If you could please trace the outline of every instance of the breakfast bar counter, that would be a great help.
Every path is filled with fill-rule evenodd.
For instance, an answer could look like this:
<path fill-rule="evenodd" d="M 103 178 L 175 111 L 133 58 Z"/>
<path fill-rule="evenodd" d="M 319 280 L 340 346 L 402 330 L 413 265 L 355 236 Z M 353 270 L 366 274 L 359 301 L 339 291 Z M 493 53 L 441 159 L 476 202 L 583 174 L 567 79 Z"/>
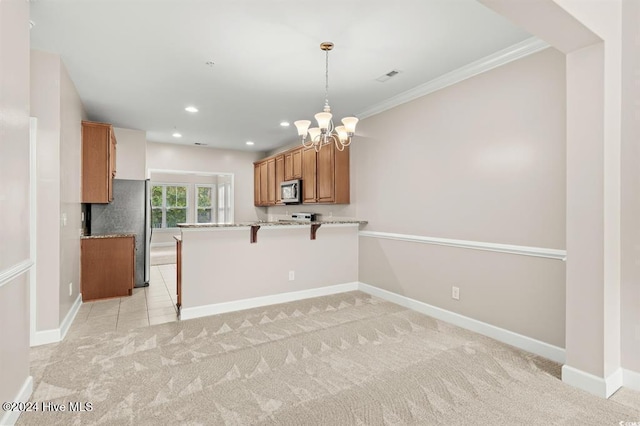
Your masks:
<path fill-rule="evenodd" d="M 180 273 L 178 278 L 181 290 L 181 320 L 335 293 L 357 289 L 358 265 L 358 230 L 368 222 L 359 220 L 245 222 L 229 224 L 180 224 Z"/>

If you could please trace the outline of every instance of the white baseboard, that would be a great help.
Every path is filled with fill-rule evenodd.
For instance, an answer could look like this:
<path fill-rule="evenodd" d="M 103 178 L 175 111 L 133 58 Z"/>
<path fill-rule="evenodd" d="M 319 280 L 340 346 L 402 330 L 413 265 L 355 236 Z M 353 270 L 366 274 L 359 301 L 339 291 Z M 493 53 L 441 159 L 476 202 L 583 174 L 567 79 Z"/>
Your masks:
<path fill-rule="evenodd" d="M 183 307 L 181 310 L 180 320 L 184 320 L 242 310 L 305 299 L 358 290 L 359 282 L 347 283 L 305 290 L 284 293 L 221 303 L 188 308 Z"/>
<path fill-rule="evenodd" d="M 620 368 L 606 378 L 599 377 L 567 365 L 562 366 L 562 381 L 572 386 L 602 398 L 608 398 L 620 388 L 623 386 L 623 370 Z"/>
<path fill-rule="evenodd" d="M 486 323 L 413 299 L 373 286 L 360 282 L 357 289 L 372 295 L 389 301 L 435 318 L 481 334 L 510 345 L 554 361 L 559 363 L 564 364 L 565 360 L 565 350 L 559 347 Z"/>
<path fill-rule="evenodd" d="M 640 373 L 630 370 L 622 369 L 623 375 L 623 383 L 624 387 L 638 391 L 640 391 Z"/>
<path fill-rule="evenodd" d="M 31 336 L 30 343 L 31 347 L 60 342 L 66 335 L 82 304 L 82 297 L 80 293 L 74 303 L 62 322 L 59 328 L 39 331 L 35 331 L 35 335 Z"/>
<path fill-rule="evenodd" d="M 64 339 L 80 308 L 82 304 L 82 297 L 79 293 L 74 303 L 62 322 L 60 328 L 60 340 Z"/>
<path fill-rule="evenodd" d="M 60 341 L 60 328 L 44 330 L 37 331 L 31 336 L 30 341 L 30 346 L 32 347 L 44 345 L 52 343 L 56 343 Z"/>
<path fill-rule="evenodd" d="M 28 376 L 13 401 L 5 401 L 8 402 L 25 402 L 29 401 L 33 391 L 33 376 Z M 14 425 L 17 421 L 20 415 L 20 411 L 6 411 L 2 417 L 0 417 L 0 425 L 5 426 L 10 426 Z"/>

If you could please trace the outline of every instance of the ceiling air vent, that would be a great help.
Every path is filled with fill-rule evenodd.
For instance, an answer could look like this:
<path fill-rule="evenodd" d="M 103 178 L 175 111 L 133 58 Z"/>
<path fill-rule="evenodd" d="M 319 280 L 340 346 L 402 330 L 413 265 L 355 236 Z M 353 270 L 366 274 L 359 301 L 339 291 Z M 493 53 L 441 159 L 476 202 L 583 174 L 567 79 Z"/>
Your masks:
<path fill-rule="evenodd" d="M 205 146 L 208 144 L 204 143 L 196 142 L 194 144 L 198 146 Z"/>
<path fill-rule="evenodd" d="M 375 81 L 384 82 L 395 76 L 401 72 L 397 70 L 393 70 L 389 72 L 375 79 L 377 80 Z"/>

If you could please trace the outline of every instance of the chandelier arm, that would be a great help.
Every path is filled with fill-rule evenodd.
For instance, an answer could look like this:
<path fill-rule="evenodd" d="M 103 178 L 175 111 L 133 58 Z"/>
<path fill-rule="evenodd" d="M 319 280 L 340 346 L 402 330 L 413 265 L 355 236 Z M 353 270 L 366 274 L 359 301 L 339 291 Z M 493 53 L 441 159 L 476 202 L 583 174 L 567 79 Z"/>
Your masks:
<path fill-rule="evenodd" d="M 306 148 L 310 148 L 315 145 L 314 144 L 313 140 L 309 139 L 309 143 L 307 145 L 306 139 L 307 139 L 306 137 L 302 139 L 302 145 Z"/>

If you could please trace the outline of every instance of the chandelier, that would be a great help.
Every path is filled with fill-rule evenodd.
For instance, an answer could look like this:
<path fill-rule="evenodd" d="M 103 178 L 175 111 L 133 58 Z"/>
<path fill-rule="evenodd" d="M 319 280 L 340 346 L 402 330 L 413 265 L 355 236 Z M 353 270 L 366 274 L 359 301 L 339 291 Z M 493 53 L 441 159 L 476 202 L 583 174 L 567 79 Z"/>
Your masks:
<path fill-rule="evenodd" d="M 328 72 L 329 52 L 335 46 L 330 42 L 322 42 L 319 47 L 325 52 L 326 57 L 325 62 L 325 103 L 323 111 L 314 115 L 318 125 L 317 127 L 309 128 L 311 121 L 307 120 L 299 120 L 294 122 L 302 143 L 305 148 L 315 147 L 316 152 L 320 150 L 322 146 L 333 142 L 338 150 L 341 151 L 351 143 L 351 139 L 355 132 L 355 128 L 358 121 L 357 117 L 346 117 L 341 120 L 344 125 L 335 127 L 334 128 L 331 111 L 328 100 L 328 82 L 329 76 Z"/>

